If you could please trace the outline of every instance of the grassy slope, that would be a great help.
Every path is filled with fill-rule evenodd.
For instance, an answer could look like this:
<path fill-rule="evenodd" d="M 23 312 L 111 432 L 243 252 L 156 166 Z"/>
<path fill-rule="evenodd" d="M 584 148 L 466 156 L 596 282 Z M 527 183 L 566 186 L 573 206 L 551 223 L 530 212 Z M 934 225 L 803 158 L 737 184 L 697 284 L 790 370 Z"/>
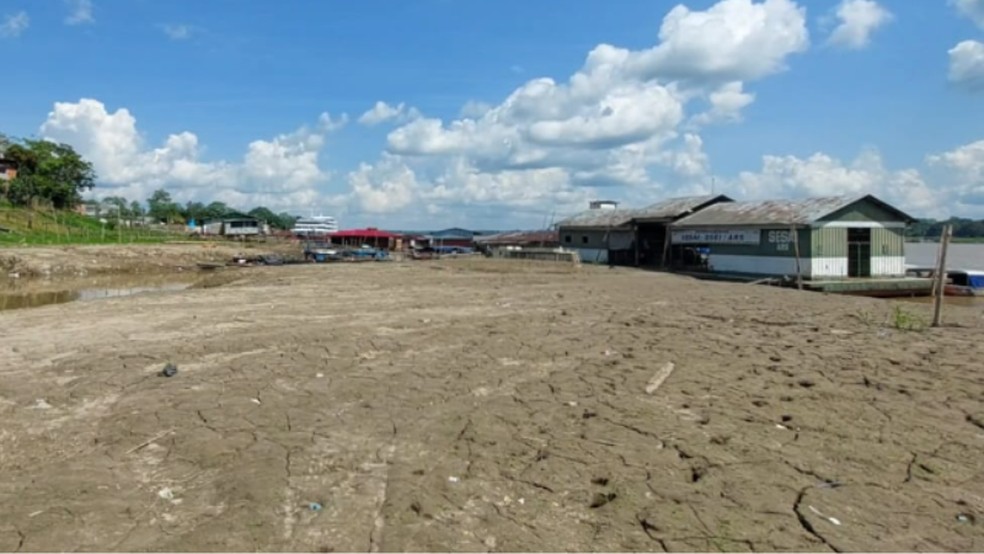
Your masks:
<path fill-rule="evenodd" d="M 147 243 L 160 243 L 178 237 L 163 231 L 147 229 L 131 229 L 123 228 L 118 231 L 108 226 L 104 229 L 102 224 L 96 219 L 69 212 L 45 212 L 18 208 L 0 207 L 0 228 L 7 230 L 0 230 L 0 246 L 80 244 Z"/>

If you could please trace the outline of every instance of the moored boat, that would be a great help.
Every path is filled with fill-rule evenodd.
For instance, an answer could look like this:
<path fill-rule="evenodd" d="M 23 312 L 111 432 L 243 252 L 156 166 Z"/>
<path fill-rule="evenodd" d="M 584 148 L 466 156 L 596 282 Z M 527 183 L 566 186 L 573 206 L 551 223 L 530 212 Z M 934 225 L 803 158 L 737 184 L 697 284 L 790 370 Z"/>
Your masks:
<path fill-rule="evenodd" d="M 954 269 L 946 271 L 946 277 L 944 285 L 944 294 L 948 296 L 984 296 L 984 271 Z M 910 277 L 933 278 L 936 273 L 935 268 L 917 267 L 908 267 L 905 274 Z"/>

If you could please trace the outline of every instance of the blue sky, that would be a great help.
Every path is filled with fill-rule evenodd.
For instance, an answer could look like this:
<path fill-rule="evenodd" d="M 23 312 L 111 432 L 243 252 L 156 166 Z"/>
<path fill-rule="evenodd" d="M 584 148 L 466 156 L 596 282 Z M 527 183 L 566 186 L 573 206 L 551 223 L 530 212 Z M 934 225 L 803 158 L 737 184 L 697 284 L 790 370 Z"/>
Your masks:
<path fill-rule="evenodd" d="M 244 208 L 259 204 L 300 213 L 335 213 L 344 225 L 530 227 L 583 208 L 589 199 L 603 197 L 634 205 L 711 189 L 747 199 L 872 192 L 918 215 L 984 217 L 984 0 L 921 1 L 845 0 L 840 2 L 777 0 L 567 2 L 429 0 L 336 2 L 89 0 L 0 0 L 0 46 L 6 55 L 0 133 L 67 141 L 92 160 L 100 176 L 97 194 L 143 198 L 163 186 L 179 201 L 219 199 Z"/>

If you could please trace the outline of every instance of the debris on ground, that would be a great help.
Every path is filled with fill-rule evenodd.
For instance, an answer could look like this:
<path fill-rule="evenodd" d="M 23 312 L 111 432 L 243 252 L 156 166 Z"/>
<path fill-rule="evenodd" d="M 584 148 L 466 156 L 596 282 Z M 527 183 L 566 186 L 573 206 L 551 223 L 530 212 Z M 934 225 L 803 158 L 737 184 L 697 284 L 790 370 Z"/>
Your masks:
<path fill-rule="evenodd" d="M 178 369 L 177 366 L 171 363 L 167 363 L 160 373 L 161 376 L 166 377 L 172 377 L 178 373 Z"/>

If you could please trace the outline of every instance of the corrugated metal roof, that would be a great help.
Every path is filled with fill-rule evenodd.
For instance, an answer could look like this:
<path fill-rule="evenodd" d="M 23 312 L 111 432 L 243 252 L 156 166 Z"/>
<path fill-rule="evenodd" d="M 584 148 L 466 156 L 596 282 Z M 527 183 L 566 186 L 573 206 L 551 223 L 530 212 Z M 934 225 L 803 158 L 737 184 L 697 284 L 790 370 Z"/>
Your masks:
<path fill-rule="evenodd" d="M 667 199 L 648 206 L 640 211 L 644 214 L 638 217 L 649 219 L 675 219 L 716 200 L 722 202 L 731 202 L 730 198 L 724 195 L 702 195 L 698 196 L 679 197 Z"/>
<path fill-rule="evenodd" d="M 519 231 L 500 233 L 493 235 L 488 235 L 474 238 L 476 243 L 492 245 L 511 244 L 550 243 L 555 243 L 559 242 L 559 235 L 558 231 L 543 230 L 538 231 Z"/>
<path fill-rule="evenodd" d="M 589 209 L 561 221 L 556 224 L 559 227 L 572 228 L 585 228 L 616 227 L 627 225 L 642 210 L 618 209 Z"/>
<path fill-rule="evenodd" d="M 859 196 L 840 196 L 818 197 L 796 200 L 771 200 L 752 202 L 723 202 L 708 207 L 673 224 L 676 227 L 716 226 L 735 225 L 808 225 L 834 212 L 864 199 L 869 199 L 897 212 L 903 219 L 909 217 L 869 194 Z"/>

